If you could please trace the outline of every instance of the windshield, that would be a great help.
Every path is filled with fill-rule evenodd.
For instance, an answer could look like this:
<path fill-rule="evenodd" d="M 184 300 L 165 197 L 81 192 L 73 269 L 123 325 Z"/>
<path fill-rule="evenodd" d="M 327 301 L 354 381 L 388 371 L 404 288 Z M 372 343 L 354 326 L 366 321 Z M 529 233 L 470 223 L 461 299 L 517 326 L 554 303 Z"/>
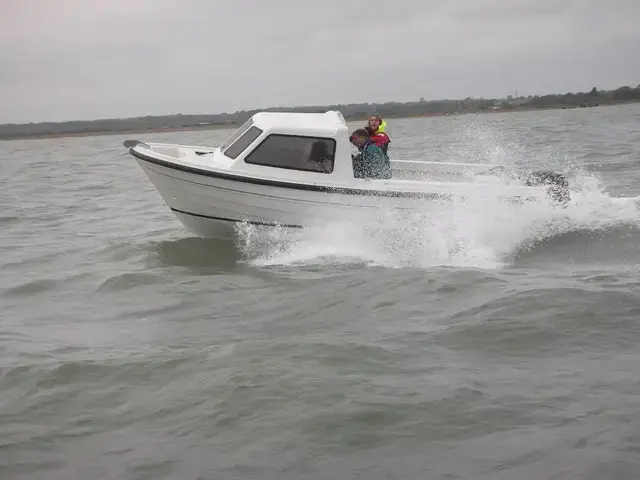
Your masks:
<path fill-rule="evenodd" d="M 222 143 L 220 147 L 220 151 L 223 151 L 233 143 L 247 130 L 253 125 L 253 118 L 251 118 L 247 121 Z"/>
<path fill-rule="evenodd" d="M 264 132 L 256 126 L 252 126 L 232 144 L 225 150 L 223 152 L 226 156 L 230 158 L 235 159 L 250 145 Z"/>

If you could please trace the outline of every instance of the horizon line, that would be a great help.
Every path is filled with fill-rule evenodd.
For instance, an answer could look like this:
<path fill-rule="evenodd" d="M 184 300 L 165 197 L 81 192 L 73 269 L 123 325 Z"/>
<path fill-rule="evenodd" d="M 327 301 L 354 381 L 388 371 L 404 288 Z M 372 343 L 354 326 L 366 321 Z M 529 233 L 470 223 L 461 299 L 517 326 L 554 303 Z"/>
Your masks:
<path fill-rule="evenodd" d="M 122 117 L 95 117 L 91 119 L 50 120 L 19 122 L 0 123 L 0 126 L 14 126 L 48 124 L 60 124 L 78 122 L 120 121 L 147 118 L 154 118 L 184 116 L 231 116 L 245 114 L 250 112 L 298 109 L 318 109 L 331 107 L 352 106 L 379 106 L 391 104 L 404 105 L 422 103 L 426 104 L 438 102 L 458 102 L 471 100 L 492 101 L 508 100 L 509 98 L 518 99 L 540 98 L 549 96 L 586 94 L 595 88 L 597 92 L 613 92 L 619 89 L 627 87 L 633 89 L 640 88 L 640 84 L 637 86 L 623 85 L 610 89 L 599 89 L 595 86 L 586 91 L 558 93 L 548 93 L 541 95 L 520 95 L 516 96 L 511 94 L 501 97 L 483 97 L 443 98 L 427 100 L 422 97 L 418 100 L 406 101 L 364 102 L 342 103 L 316 104 L 307 104 L 284 106 L 259 107 L 248 109 L 241 109 L 234 112 L 225 111 L 214 113 L 181 113 L 151 114 Z"/>

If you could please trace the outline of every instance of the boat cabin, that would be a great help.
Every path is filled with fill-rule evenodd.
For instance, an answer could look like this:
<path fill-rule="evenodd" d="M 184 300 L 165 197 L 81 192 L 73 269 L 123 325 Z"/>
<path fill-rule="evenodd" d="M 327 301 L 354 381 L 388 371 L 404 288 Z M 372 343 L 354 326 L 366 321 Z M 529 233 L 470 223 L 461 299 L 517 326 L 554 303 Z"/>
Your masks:
<path fill-rule="evenodd" d="M 224 162 L 229 170 L 256 175 L 274 176 L 274 168 L 279 169 L 277 175 L 296 180 L 316 182 L 328 181 L 327 174 L 334 181 L 341 179 L 348 180 L 354 178 L 348 127 L 342 114 L 338 110 L 321 113 L 258 112 L 253 116 L 220 145 L 217 157 L 219 162 Z"/>

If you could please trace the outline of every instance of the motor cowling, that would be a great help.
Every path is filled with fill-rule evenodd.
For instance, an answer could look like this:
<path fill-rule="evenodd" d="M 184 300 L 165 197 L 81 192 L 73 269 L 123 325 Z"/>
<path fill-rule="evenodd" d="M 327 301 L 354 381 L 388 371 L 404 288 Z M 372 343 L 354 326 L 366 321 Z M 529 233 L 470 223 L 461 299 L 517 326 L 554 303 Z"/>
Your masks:
<path fill-rule="evenodd" d="M 526 179 L 524 183 L 528 186 L 547 186 L 547 194 L 551 201 L 557 205 L 566 206 L 571 199 L 569 188 L 569 183 L 565 176 L 559 173 L 548 171 L 540 171 L 531 173 Z"/>

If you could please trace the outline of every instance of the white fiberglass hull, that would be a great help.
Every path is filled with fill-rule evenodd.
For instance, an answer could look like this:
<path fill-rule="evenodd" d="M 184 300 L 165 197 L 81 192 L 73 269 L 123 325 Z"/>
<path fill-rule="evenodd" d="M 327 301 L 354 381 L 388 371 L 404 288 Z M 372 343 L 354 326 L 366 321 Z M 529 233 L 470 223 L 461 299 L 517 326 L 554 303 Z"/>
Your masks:
<path fill-rule="evenodd" d="M 188 230 L 199 237 L 226 237 L 234 234 L 237 222 L 245 222 L 258 225 L 268 225 L 298 228 L 309 226 L 322 226 L 334 222 L 376 220 L 389 208 L 402 209 L 414 209 L 438 199 L 412 198 L 401 198 L 355 195 L 263 185 L 194 174 L 137 159 L 140 165 L 167 205 Z"/>
<path fill-rule="evenodd" d="M 187 229 L 197 236 L 222 238 L 235 235 L 237 224 L 245 222 L 258 225 L 281 226 L 289 228 L 321 227 L 334 223 L 376 224 L 392 218 L 397 219 L 404 213 L 426 215 L 452 201 L 480 202 L 483 198 L 491 201 L 510 201 L 543 200 L 547 190 L 535 187 L 490 185 L 485 179 L 482 184 L 436 181 L 343 179 L 331 183 L 327 177 L 320 177 L 324 183 L 298 181 L 292 174 L 283 173 L 280 177 L 251 175 L 223 167 L 224 159 L 207 157 L 207 152 L 200 152 L 198 148 L 175 146 L 149 146 L 136 141 L 128 145 L 132 154 L 168 206 Z"/>

